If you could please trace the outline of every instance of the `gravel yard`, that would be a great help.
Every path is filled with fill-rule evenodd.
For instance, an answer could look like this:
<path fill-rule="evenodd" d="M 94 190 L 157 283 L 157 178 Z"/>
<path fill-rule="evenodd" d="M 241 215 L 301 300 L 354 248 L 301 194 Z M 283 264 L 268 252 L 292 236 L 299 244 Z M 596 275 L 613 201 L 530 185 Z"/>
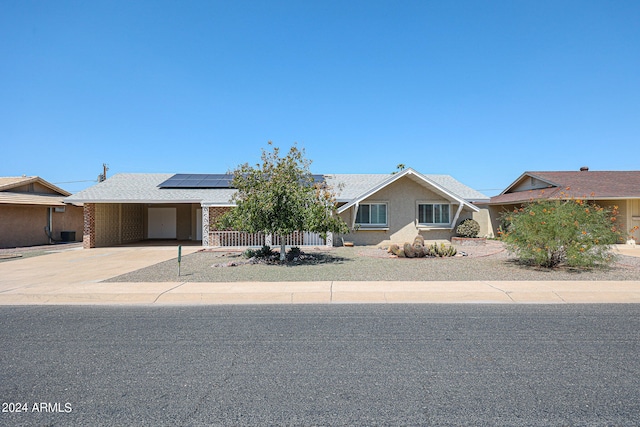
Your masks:
<path fill-rule="evenodd" d="M 519 265 L 505 250 L 501 242 L 489 240 L 485 246 L 458 246 L 458 252 L 466 252 L 468 256 L 458 256 L 451 258 L 424 258 L 418 259 L 396 258 L 381 249 L 370 247 L 344 247 L 318 250 L 302 249 L 306 253 L 316 254 L 319 259 L 303 264 L 273 265 L 249 264 L 240 252 L 224 251 L 203 251 L 182 257 L 181 274 L 179 278 L 177 258 L 110 279 L 108 282 L 165 282 L 184 281 L 188 282 L 309 281 L 457 281 L 484 280 L 640 280 L 640 258 L 619 255 L 617 263 L 612 268 L 583 271 L 574 271 L 562 268 L 549 270 Z"/>

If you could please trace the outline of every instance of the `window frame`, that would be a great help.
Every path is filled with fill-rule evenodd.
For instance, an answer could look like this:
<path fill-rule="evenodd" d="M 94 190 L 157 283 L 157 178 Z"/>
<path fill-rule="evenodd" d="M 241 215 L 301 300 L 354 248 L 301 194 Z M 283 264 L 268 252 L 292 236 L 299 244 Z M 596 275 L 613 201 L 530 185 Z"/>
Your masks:
<path fill-rule="evenodd" d="M 423 227 L 444 227 L 442 226 L 450 227 L 452 219 L 452 206 L 453 206 L 451 202 L 438 200 L 438 201 L 417 201 L 416 211 L 417 225 Z M 448 210 L 448 222 L 421 222 L 420 211 L 421 206 L 425 206 L 427 205 L 432 205 L 432 212 L 435 212 L 434 206 L 438 205 L 441 206 L 447 206 Z M 433 216 L 431 219 L 434 220 Z"/>
<path fill-rule="evenodd" d="M 389 220 L 388 219 L 388 215 L 389 211 L 387 202 L 379 202 L 373 201 L 371 202 L 363 203 L 359 203 L 356 210 L 354 214 L 354 225 L 362 229 L 370 228 L 375 229 L 379 229 L 388 227 Z M 358 222 L 358 213 L 361 207 L 367 205 L 365 206 L 369 206 L 369 221 L 371 221 L 371 206 L 373 205 L 384 206 L 385 218 L 385 223 L 362 223 Z"/>

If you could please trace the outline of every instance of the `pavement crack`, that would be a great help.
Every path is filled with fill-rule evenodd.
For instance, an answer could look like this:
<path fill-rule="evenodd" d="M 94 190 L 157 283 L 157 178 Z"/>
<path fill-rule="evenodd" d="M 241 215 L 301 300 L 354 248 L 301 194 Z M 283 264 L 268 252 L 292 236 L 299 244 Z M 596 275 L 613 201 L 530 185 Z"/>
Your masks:
<path fill-rule="evenodd" d="M 334 282 L 332 281 L 331 280 L 330 289 L 330 301 L 328 302 L 332 303 L 333 301 L 333 286 Z"/>
<path fill-rule="evenodd" d="M 516 301 L 511 297 L 510 292 L 503 289 L 501 289 L 495 286 L 488 282 L 482 282 L 484 283 L 488 286 L 494 289 L 504 293 L 511 301 L 515 303 Z"/>
<path fill-rule="evenodd" d="M 552 293 L 558 297 L 563 303 L 567 303 L 567 301 L 562 298 L 559 294 L 552 290 Z"/>
<path fill-rule="evenodd" d="M 160 293 L 155 299 L 152 303 L 153 304 L 155 304 L 159 299 L 161 297 L 165 294 L 169 292 L 182 286 L 188 282 L 183 282 L 181 283 L 180 283 L 176 286 L 172 288 L 166 290 Z"/>

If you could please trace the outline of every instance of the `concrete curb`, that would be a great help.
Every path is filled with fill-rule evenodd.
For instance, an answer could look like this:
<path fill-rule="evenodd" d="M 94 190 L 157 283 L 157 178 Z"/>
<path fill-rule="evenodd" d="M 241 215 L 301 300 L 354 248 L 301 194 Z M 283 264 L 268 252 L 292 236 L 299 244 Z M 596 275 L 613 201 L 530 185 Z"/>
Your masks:
<path fill-rule="evenodd" d="M 159 283 L 88 283 L 44 289 L 40 286 L 18 288 L 0 293 L 0 305 L 215 305 L 238 304 L 385 304 L 402 303 L 421 304 L 426 303 L 441 304 L 478 303 L 507 304 L 570 304 L 593 303 L 640 303 L 640 281 L 615 281 L 599 282 L 577 281 L 524 281 L 422 282 L 326 282 L 253 282 L 231 283 L 197 283 L 181 282 Z"/>

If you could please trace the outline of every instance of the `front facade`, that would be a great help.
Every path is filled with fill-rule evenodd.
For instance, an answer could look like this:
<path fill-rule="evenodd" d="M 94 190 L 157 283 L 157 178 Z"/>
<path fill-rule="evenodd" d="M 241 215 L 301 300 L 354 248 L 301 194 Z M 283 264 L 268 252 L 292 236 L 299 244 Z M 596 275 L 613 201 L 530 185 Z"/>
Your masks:
<path fill-rule="evenodd" d="M 627 234 L 627 238 L 636 240 L 640 242 L 640 171 L 591 171 L 585 167 L 579 171 L 531 172 L 525 172 L 519 177 L 499 195 L 491 198 L 489 206 L 494 232 L 500 227 L 500 218 L 503 212 L 509 211 L 531 201 L 546 199 L 579 199 L 592 201 L 602 207 L 609 208 L 617 207 L 618 212 L 617 223 Z"/>
<path fill-rule="evenodd" d="M 218 217 L 234 207 L 231 199 L 236 190 L 230 187 L 229 175 L 122 174 L 118 174 L 86 190 L 67 198 L 68 202 L 83 203 L 85 207 L 83 243 L 86 248 L 109 246 L 147 240 L 201 241 L 204 247 L 279 245 L 279 238 L 274 236 L 217 230 L 212 226 Z M 286 237 L 286 244 L 298 246 L 338 245 L 347 240 L 359 245 L 383 245 L 393 242 L 411 241 L 419 233 L 427 240 L 447 239 L 454 235 L 454 228 L 462 219 L 473 217 L 481 224 L 483 236 L 491 233 L 491 225 L 486 207 L 488 197 L 460 183 L 448 175 L 422 175 L 411 168 L 396 174 L 335 174 L 321 176 L 337 193 L 338 213 L 353 231 L 345 236 L 328 236 L 326 240 L 312 233 L 299 232 Z"/>
<path fill-rule="evenodd" d="M 399 173 L 391 175 L 363 175 L 364 179 L 358 176 L 339 175 L 335 178 L 345 187 L 338 195 L 338 213 L 353 231 L 348 235 L 339 237 L 359 245 L 379 245 L 384 246 L 394 243 L 412 242 L 417 235 L 422 235 L 425 240 L 447 240 L 455 235 L 455 226 L 465 219 L 474 218 L 481 226 L 480 236 L 490 235 L 491 225 L 485 204 L 489 200 L 486 196 L 464 185 L 447 175 L 423 175 L 412 169 L 406 169 Z M 371 186 L 358 193 L 358 185 L 348 183 L 359 179 L 369 182 Z M 353 187 L 356 191 L 350 192 Z"/>
<path fill-rule="evenodd" d="M 81 238 L 83 230 L 83 207 L 65 203 L 63 199 L 71 194 L 37 176 L 25 177 L 0 177 L 0 248 L 8 248 L 51 244 L 61 241 L 74 241 Z"/>

